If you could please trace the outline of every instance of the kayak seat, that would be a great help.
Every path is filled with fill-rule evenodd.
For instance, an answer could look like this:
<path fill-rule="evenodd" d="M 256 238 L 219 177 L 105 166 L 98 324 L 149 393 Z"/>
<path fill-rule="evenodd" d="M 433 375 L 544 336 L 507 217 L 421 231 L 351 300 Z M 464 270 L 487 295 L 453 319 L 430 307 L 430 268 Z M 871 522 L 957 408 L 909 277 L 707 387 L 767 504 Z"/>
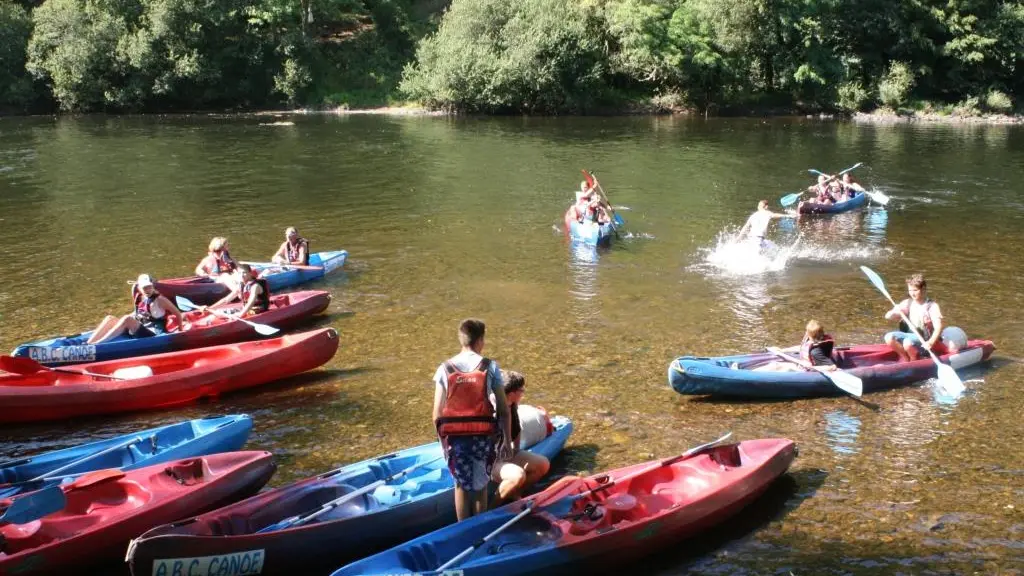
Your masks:
<path fill-rule="evenodd" d="M 182 461 L 164 469 L 164 473 L 180 485 L 186 486 L 190 486 L 204 482 L 206 479 L 215 476 L 209 468 L 207 460 L 200 457 Z"/>
<path fill-rule="evenodd" d="M 428 542 L 418 544 L 404 547 L 397 553 L 399 565 L 412 572 L 426 572 L 431 571 L 449 560 L 446 558 L 440 558 L 434 545 Z"/>

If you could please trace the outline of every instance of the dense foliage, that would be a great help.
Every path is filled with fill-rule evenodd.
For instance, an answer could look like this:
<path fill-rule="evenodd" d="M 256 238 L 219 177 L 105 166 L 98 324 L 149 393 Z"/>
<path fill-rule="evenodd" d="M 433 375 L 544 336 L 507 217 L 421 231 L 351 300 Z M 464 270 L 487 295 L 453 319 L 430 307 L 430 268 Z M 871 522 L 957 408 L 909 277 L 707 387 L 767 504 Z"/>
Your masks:
<path fill-rule="evenodd" d="M 0 0 L 0 110 L 23 109 L 49 102 L 63 110 L 162 110 L 293 105 L 380 105 L 397 96 L 437 108 L 481 112 L 571 113 L 623 109 L 631 104 L 744 111 L 765 108 L 815 110 L 926 107 L 937 111 L 1012 112 L 1024 94 L 1024 3 L 1015 0 L 498 0 L 45 0 Z"/>

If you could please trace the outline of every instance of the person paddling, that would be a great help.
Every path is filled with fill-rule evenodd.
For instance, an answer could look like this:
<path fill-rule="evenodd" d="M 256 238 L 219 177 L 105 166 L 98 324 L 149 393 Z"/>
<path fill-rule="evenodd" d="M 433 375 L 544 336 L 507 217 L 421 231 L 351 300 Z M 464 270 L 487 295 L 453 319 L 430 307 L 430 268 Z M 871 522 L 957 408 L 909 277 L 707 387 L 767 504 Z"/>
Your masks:
<path fill-rule="evenodd" d="M 778 248 L 775 244 L 766 238 L 769 225 L 772 219 L 791 217 L 796 217 L 792 214 L 788 214 L 772 212 L 768 207 L 768 201 L 762 199 L 758 203 L 756 212 L 749 217 L 747 221 L 741 229 L 737 237 L 737 241 L 745 241 L 756 246 L 762 252 L 772 251 Z"/>
<path fill-rule="evenodd" d="M 268 311 L 270 307 L 270 290 L 266 280 L 257 278 L 251 267 L 247 264 L 241 264 L 238 268 L 238 273 L 240 277 L 239 287 L 217 302 L 213 306 L 230 303 L 237 299 L 241 301 L 243 305 L 242 309 L 237 313 L 237 317 L 244 317 Z M 205 310 L 206 306 L 200 309 Z"/>
<path fill-rule="evenodd" d="M 107 316 L 94 331 L 86 344 L 96 344 L 108 341 L 127 333 L 130 338 L 143 338 L 169 332 L 168 325 L 168 317 L 175 317 L 178 327 L 183 326 L 183 315 L 171 301 L 156 291 L 152 278 L 147 274 L 141 274 L 131 290 L 135 311 L 119 319 L 113 316 Z"/>
<path fill-rule="evenodd" d="M 460 324 L 459 331 L 460 353 L 442 363 L 434 374 L 435 389 L 432 416 L 449 468 L 455 481 L 455 509 L 459 521 L 487 511 L 487 487 L 495 460 L 508 461 L 512 456 L 512 440 L 509 409 L 497 363 L 481 355 L 485 345 L 485 323 L 479 320 L 467 319 Z M 499 432 L 501 445 L 496 446 Z"/>
<path fill-rule="evenodd" d="M 233 290 L 238 289 L 238 283 L 233 274 L 239 265 L 230 255 L 228 250 L 229 246 L 226 237 L 215 237 L 209 243 L 207 256 L 202 259 L 195 269 L 195 274 L 222 284 Z"/>
<path fill-rule="evenodd" d="M 512 455 L 510 459 L 494 464 L 491 475 L 492 479 L 498 483 L 497 502 L 508 501 L 518 498 L 521 492 L 541 479 L 550 470 L 550 463 L 546 457 L 521 449 L 522 427 L 518 409 L 525 392 L 525 376 L 514 371 L 502 371 L 503 386 L 509 411 Z"/>
<path fill-rule="evenodd" d="M 851 173 L 848 172 L 844 174 L 839 182 L 845 194 L 845 199 L 851 199 L 857 196 L 856 195 L 865 191 L 863 187 L 855 180 Z"/>
<path fill-rule="evenodd" d="M 896 353 L 902 361 L 916 360 L 925 354 L 921 347 L 926 347 L 936 354 L 944 354 L 948 352 L 947 348 L 941 337 L 945 321 L 939 305 L 927 296 L 927 285 L 924 276 L 920 273 L 910 276 L 906 280 L 909 298 L 904 300 L 885 314 L 886 320 L 901 320 L 900 311 L 907 317 L 925 340 L 924 342 L 909 330 L 905 331 L 897 330 L 885 334 L 884 340 Z"/>
<path fill-rule="evenodd" d="M 308 240 L 299 236 L 295 227 L 288 227 L 285 231 L 286 240 L 279 248 L 272 257 L 272 262 L 278 264 L 309 265 L 309 245 Z"/>

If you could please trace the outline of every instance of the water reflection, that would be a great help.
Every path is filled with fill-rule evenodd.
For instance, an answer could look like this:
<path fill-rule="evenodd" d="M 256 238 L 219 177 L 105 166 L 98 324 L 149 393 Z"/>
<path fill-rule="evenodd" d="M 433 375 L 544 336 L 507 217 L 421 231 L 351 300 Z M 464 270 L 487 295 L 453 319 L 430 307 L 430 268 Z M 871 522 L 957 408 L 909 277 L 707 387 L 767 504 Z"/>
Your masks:
<path fill-rule="evenodd" d="M 866 212 L 864 219 L 864 224 L 865 238 L 868 242 L 881 246 L 886 236 L 889 213 L 885 208 L 869 208 Z"/>
<path fill-rule="evenodd" d="M 577 323 L 577 339 L 582 338 L 590 343 L 596 335 L 592 327 L 597 326 L 600 313 L 600 308 L 597 300 L 598 292 L 598 267 L 600 255 L 597 247 L 570 241 L 569 246 L 570 256 L 568 266 L 570 279 L 569 292 L 571 299 L 570 307 L 573 317 Z"/>
<path fill-rule="evenodd" d="M 840 409 L 825 414 L 825 433 L 828 444 L 835 453 L 842 455 L 850 455 L 859 452 L 857 442 L 862 424 L 860 418 Z"/>

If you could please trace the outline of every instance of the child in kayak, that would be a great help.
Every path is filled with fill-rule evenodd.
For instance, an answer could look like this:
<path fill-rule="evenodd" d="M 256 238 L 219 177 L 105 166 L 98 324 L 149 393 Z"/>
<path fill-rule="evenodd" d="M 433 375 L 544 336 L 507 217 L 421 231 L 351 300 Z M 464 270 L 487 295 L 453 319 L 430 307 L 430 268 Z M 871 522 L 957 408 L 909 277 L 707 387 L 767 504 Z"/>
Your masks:
<path fill-rule="evenodd" d="M 309 252 L 308 241 L 298 235 L 297 230 L 293 227 L 289 227 L 285 230 L 286 240 L 272 257 L 272 262 L 279 264 L 309 265 Z"/>
<path fill-rule="evenodd" d="M 96 344 L 108 341 L 127 333 L 130 338 L 143 338 L 169 332 L 168 321 L 170 317 L 174 317 L 179 327 L 183 325 L 183 318 L 179 309 L 168 299 L 156 291 L 151 277 L 147 274 L 141 274 L 131 290 L 135 311 L 118 319 L 113 316 L 107 316 L 94 331 L 86 344 Z"/>
<path fill-rule="evenodd" d="M 941 337 L 944 325 L 944 318 L 938 304 L 927 297 L 926 280 L 922 274 L 914 274 L 906 279 L 909 298 L 904 300 L 885 314 L 886 320 L 902 320 L 901 314 L 907 317 L 925 340 L 923 341 L 908 329 L 889 332 L 884 337 L 884 342 L 892 348 L 902 361 L 913 361 L 925 355 L 924 348 L 930 349 L 936 354 L 946 354 L 948 350 Z"/>
<path fill-rule="evenodd" d="M 770 223 L 772 219 L 791 217 L 796 217 L 790 214 L 772 212 L 768 207 L 768 201 L 762 199 L 758 203 L 756 212 L 750 216 L 740 231 L 737 237 L 738 242 L 747 242 L 757 247 L 759 251 L 765 252 L 774 251 L 778 247 L 765 237 Z"/>
<path fill-rule="evenodd" d="M 492 467 L 491 479 L 498 483 L 497 504 L 519 498 L 523 490 L 534 484 L 544 476 L 550 468 L 550 462 L 544 456 L 521 449 L 522 425 L 519 416 L 519 406 L 525 391 L 525 379 L 522 374 L 512 371 L 502 371 L 503 386 L 510 416 L 510 423 L 512 455 L 510 459 L 499 462 Z"/>
<path fill-rule="evenodd" d="M 209 243 L 207 256 L 202 259 L 195 269 L 195 274 L 225 285 L 232 290 L 236 290 L 240 286 L 233 275 L 238 265 L 229 254 L 227 238 L 215 237 Z"/>
<path fill-rule="evenodd" d="M 242 264 L 238 267 L 239 287 L 214 304 L 214 306 L 240 300 L 244 306 L 237 314 L 239 318 L 266 312 L 270 307 L 270 292 L 266 280 L 258 279 L 249 264 Z M 205 306 L 200 310 L 206 310 Z"/>
<path fill-rule="evenodd" d="M 832 356 L 834 348 L 834 339 L 826 333 L 823 327 L 818 321 L 811 319 L 805 327 L 805 333 L 799 349 L 800 355 L 798 360 L 794 358 L 796 362 L 780 361 L 773 361 L 763 366 L 755 368 L 756 371 L 804 371 L 813 367 L 821 367 L 829 371 L 837 370 L 837 366 Z"/>
<path fill-rule="evenodd" d="M 434 374 L 435 391 L 432 415 L 450 470 L 455 481 L 455 507 L 458 520 L 463 520 L 487 510 L 487 487 L 495 460 L 507 461 L 512 458 L 510 418 L 508 405 L 497 363 L 481 355 L 484 347 L 485 325 L 481 320 L 467 319 L 460 324 L 459 331 L 460 353 L 442 363 Z M 496 445 L 500 433 L 500 447 Z"/>

